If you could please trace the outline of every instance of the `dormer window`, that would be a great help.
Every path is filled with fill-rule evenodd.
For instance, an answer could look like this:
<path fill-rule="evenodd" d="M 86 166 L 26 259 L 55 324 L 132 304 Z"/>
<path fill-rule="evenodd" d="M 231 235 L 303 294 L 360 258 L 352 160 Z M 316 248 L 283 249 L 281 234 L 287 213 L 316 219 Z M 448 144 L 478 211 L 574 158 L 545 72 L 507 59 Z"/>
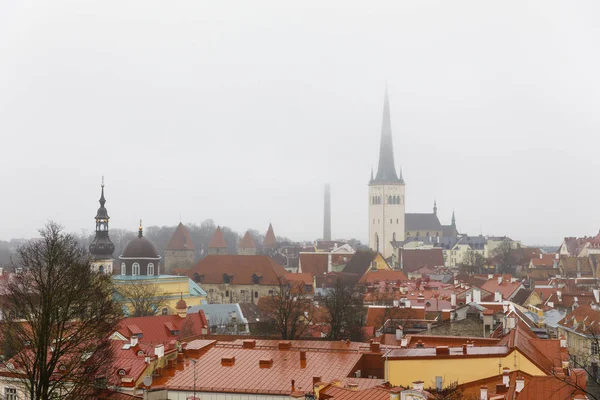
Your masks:
<path fill-rule="evenodd" d="M 254 274 L 253 273 L 252 280 L 253 284 L 255 284 L 255 285 L 259 284 L 260 277 L 258 275 Z"/>
<path fill-rule="evenodd" d="M 125 369 L 119 369 L 118 371 L 118 375 L 123 376 L 127 375 L 126 374 L 126 373 Z"/>
<path fill-rule="evenodd" d="M 225 273 L 224 275 L 223 273 L 223 282 L 226 284 L 230 284 L 232 279 L 232 276 L 229 275 Z"/>

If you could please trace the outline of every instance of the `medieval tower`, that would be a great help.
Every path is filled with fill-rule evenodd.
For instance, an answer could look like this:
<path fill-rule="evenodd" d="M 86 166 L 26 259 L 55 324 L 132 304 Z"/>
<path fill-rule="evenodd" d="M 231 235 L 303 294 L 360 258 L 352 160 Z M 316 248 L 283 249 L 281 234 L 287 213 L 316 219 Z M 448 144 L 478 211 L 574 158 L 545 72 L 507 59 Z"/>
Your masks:
<path fill-rule="evenodd" d="M 106 201 L 104 195 L 104 178 L 102 178 L 101 192 L 101 196 L 99 200 L 100 205 L 95 218 L 95 237 L 89 246 L 89 250 L 92 257 L 92 261 L 91 265 L 93 270 L 109 274 L 113 274 L 113 254 L 115 247 L 109 237 L 109 218 L 105 205 Z"/>
<path fill-rule="evenodd" d="M 386 88 L 384 103 L 378 168 L 375 177 L 371 171 L 371 179 L 369 183 L 369 246 L 372 250 L 380 252 L 385 258 L 393 256 L 392 241 L 404 241 L 405 229 L 405 187 L 401 170 L 399 177 L 395 169 L 390 112 L 388 93 Z"/>

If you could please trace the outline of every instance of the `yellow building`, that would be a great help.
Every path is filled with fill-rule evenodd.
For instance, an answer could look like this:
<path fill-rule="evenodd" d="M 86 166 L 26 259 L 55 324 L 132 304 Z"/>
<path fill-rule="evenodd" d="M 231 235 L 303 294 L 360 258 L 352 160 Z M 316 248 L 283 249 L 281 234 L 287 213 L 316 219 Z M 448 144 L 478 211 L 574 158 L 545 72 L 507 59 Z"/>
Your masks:
<path fill-rule="evenodd" d="M 176 305 L 179 300 L 183 298 L 189 307 L 202 304 L 207 304 L 207 295 L 205 291 L 192 280 L 186 276 L 161 275 L 157 276 L 140 276 L 114 275 L 113 277 L 115 284 L 115 299 L 121 303 L 125 314 L 131 314 L 133 310 L 132 303 L 125 294 L 132 292 L 131 286 L 138 285 L 137 292 L 148 293 L 154 291 L 159 295 L 161 304 L 157 313 L 165 315 L 172 315 L 176 314 Z M 142 285 L 152 285 L 155 287 L 148 291 L 138 287 Z"/>

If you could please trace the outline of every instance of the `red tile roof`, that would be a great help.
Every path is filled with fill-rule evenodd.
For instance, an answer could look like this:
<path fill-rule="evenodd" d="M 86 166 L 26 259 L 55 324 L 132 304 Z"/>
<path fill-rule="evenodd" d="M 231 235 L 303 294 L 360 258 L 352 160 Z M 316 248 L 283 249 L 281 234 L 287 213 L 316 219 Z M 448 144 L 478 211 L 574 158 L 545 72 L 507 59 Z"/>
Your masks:
<path fill-rule="evenodd" d="M 554 263 L 556 259 L 556 255 L 553 253 L 549 254 L 544 254 L 539 258 L 532 258 L 531 260 L 531 264 L 532 264 L 534 268 L 542 268 L 547 267 L 549 268 L 554 266 Z"/>
<path fill-rule="evenodd" d="M 290 281 L 302 283 L 306 285 L 312 285 L 313 283 L 313 277 L 311 274 L 307 273 L 287 273 L 286 276 L 287 280 Z"/>
<path fill-rule="evenodd" d="M 586 305 L 581 305 L 566 315 L 558 324 L 582 334 L 597 335 L 600 331 L 600 311 L 594 309 Z"/>
<path fill-rule="evenodd" d="M 345 388 L 334 385 L 332 385 L 319 391 L 319 397 L 324 399 L 345 400 L 390 400 L 390 390 L 383 387 L 376 387 L 363 390 L 353 390 L 349 388 Z M 358 382 L 356 382 L 357 386 Z"/>
<path fill-rule="evenodd" d="M 117 331 L 126 338 L 130 338 L 134 335 L 143 335 L 139 339 L 139 343 L 162 344 L 167 344 L 174 339 L 182 339 L 184 335 L 189 336 L 198 335 L 203 333 L 203 328 L 209 327 L 202 309 L 197 313 L 187 314 L 186 318 L 182 318 L 177 315 L 164 315 L 141 317 L 135 317 L 125 318 L 120 321 L 117 327 Z M 171 335 L 171 330 L 176 330 L 180 332 L 176 335 Z M 167 325 L 175 327 L 176 329 L 167 328 Z"/>
<path fill-rule="evenodd" d="M 188 231 L 182 223 L 180 222 L 175 231 L 171 237 L 169 242 L 165 250 L 194 250 L 194 244 Z"/>
<path fill-rule="evenodd" d="M 523 287 L 520 281 L 512 282 L 508 279 L 503 279 L 501 283 L 498 283 L 498 279 L 494 278 L 486 281 L 481 287 L 483 289 L 489 292 L 494 293 L 498 291 L 502 294 L 502 298 L 505 300 L 510 300 L 517 290 Z"/>
<path fill-rule="evenodd" d="M 247 249 L 256 248 L 256 244 L 252 236 L 249 231 L 247 231 L 244 236 L 239 243 L 238 248 Z"/>
<path fill-rule="evenodd" d="M 201 283 L 206 284 L 220 284 L 224 283 L 224 273 L 231 277 L 231 284 L 248 285 L 253 285 L 253 275 L 258 276 L 260 285 L 278 285 L 279 281 L 279 277 L 285 277 L 287 272 L 282 266 L 278 264 L 269 257 L 262 255 L 208 255 L 191 268 L 187 274 L 191 278 L 195 280 L 201 279 Z"/>
<path fill-rule="evenodd" d="M 271 223 L 270 223 L 266 234 L 263 243 L 263 247 L 268 248 L 276 248 L 277 246 L 276 238 L 274 232 L 273 228 Z"/>
<path fill-rule="evenodd" d="M 196 379 L 196 391 L 238 393 L 269 394 L 291 394 L 291 381 L 295 380 L 295 389 L 305 392 L 311 391 L 313 386 L 313 377 L 320 377 L 322 381 L 329 382 L 335 379 L 343 379 L 349 376 L 355 364 L 357 364 L 363 355 L 357 352 L 349 351 L 306 351 L 306 360 L 304 364 L 300 359 L 300 352 L 293 347 L 289 350 L 280 350 L 276 348 L 261 348 L 259 340 L 254 349 L 245 349 L 240 346 L 234 346 L 230 343 L 218 343 L 205 353 L 194 367 L 191 362 L 183 365 L 183 370 L 177 371 L 175 375 L 167 381 L 166 386 L 171 390 L 191 390 L 194 384 L 194 374 L 202 379 Z M 269 367 L 262 367 L 258 364 L 260 360 L 273 360 Z M 236 358 L 232 364 L 222 364 L 222 358 Z"/>
<path fill-rule="evenodd" d="M 403 282 L 408 280 L 408 278 L 404 272 L 400 271 L 381 270 L 375 271 L 371 271 L 369 270 L 363 275 L 359 281 L 359 284 L 371 284 L 377 282 Z"/>
<path fill-rule="evenodd" d="M 300 253 L 299 258 L 299 265 L 302 273 L 308 273 L 312 276 L 317 276 L 322 275 L 328 271 L 328 265 L 329 255 L 321 253 L 322 254 L 308 253 Z"/>
<path fill-rule="evenodd" d="M 389 319 L 394 320 L 425 320 L 425 308 L 384 307 L 372 306 L 368 308 L 365 326 L 372 326 L 378 329 Z"/>
<path fill-rule="evenodd" d="M 443 250 L 440 248 L 435 248 L 433 249 L 409 249 L 401 251 L 401 258 L 402 270 L 406 272 L 413 272 L 424 267 L 431 267 L 442 266 L 444 265 Z"/>
<path fill-rule="evenodd" d="M 225 242 L 223 234 L 221 230 L 220 226 L 218 226 L 209 243 L 208 247 L 211 248 L 227 248 L 227 243 Z"/>

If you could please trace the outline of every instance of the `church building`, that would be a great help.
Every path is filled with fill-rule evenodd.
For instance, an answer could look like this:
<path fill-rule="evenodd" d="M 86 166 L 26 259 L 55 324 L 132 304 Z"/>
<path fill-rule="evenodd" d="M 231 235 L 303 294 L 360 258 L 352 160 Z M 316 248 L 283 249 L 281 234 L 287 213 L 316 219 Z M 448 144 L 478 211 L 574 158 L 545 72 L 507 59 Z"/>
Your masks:
<path fill-rule="evenodd" d="M 386 88 L 383 111 L 378 168 L 375 177 L 372 170 L 369 185 L 369 247 L 373 250 L 381 253 L 386 259 L 394 255 L 394 247 L 398 247 L 407 240 L 424 239 L 436 244 L 443 237 L 457 237 L 458 233 L 453 212 L 452 225 L 441 225 L 437 213 L 437 203 L 434 202 L 433 213 L 405 213 L 405 184 L 401 170 L 397 174 L 395 166 L 388 92 Z"/>

